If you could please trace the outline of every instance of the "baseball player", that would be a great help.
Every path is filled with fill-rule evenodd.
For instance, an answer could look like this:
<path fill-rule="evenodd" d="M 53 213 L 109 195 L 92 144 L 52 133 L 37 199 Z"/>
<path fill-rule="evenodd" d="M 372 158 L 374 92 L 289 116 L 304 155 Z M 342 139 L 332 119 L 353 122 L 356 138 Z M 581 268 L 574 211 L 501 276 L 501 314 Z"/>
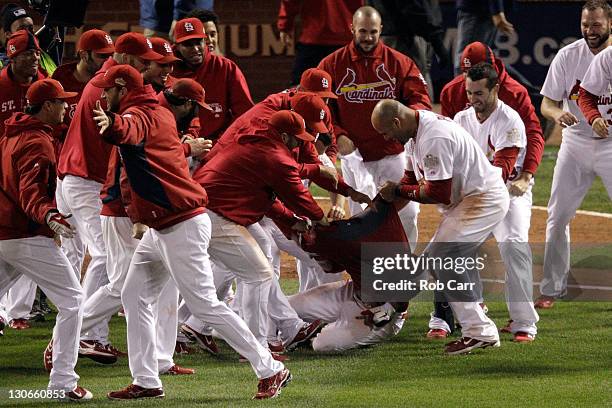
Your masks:
<path fill-rule="evenodd" d="M 315 351 L 332 351 L 339 352 L 353 348 L 373 345 L 397 334 L 403 326 L 408 303 L 384 303 L 369 304 L 362 301 L 361 294 L 361 274 L 362 266 L 372 262 L 362 257 L 362 244 L 376 242 L 392 242 L 404 245 L 404 253 L 410 253 L 410 248 L 395 206 L 376 198 L 376 210 L 367 210 L 347 220 L 332 222 L 330 226 L 319 226 L 302 234 L 299 240 L 301 247 L 325 266 L 328 273 L 347 271 L 352 280 L 326 283 L 289 297 L 290 303 L 300 317 L 308 321 L 319 319 L 329 324 L 312 340 L 312 346 Z"/>
<path fill-rule="evenodd" d="M 544 146 L 544 140 L 540 123 L 529 95 L 527 89 L 508 74 L 502 60 L 495 57 L 492 50 L 484 44 L 479 42 L 473 42 L 464 49 L 461 59 L 461 68 L 463 73 L 444 86 L 440 96 L 441 110 L 442 115 L 452 118 L 459 112 L 469 107 L 469 103 L 465 87 L 465 72 L 474 65 L 482 62 L 486 62 L 494 66 L 498 74 L 499 88 L 498 96 L 500 100 L 519 114 L 525 126 L 528 141 L 523 164 L 521 171 L 512 181 L 510 188 L 514 195 L 524 194 L 531 184 L 531 180 L 536 172 L 542 157 Z"/>
<path fill-rule="evenodd" d="M 533 305 L 532 254 L 528 242 L 531 213 L 533 180 L 525 193 L 518 195 L 513 194 L 510 183 L 522 170 L 527 142 L 525 131 L 525 127 L 518 113 L 498 99 L 499 84 L 497 72 L 493 66 L 487 63 L 479 63 L 468 70 L 466 77 L 466 92 L 471 107 L 458 113 L 453 119 L 472 135 L 493 165 L 502 169 L 502 176 L 510 191 L 510 203 L 508 212 L 503 220 L 492 232 L 497 241 L 506 270 L 506 281 L 505 294 L 510 317 L 509 325 L 501 330 L 514 334 L 514 342 L 532 342 L 537 332 L 536 322 L 540 319 Z M 431 322 L 429 328 L 440 328 Z M 450 332 L 450 326 L 441 328 Z M 440 320 L 432 316 L 432 320 Z"/>
<path fill-rule="evenodd" d="M 256 399 L 275 397 L 291 378 L 289 371 L 258 343 L 243 321 L 216 297 L 208 255 L 208 245 L 211 235 L 211 221 L 204 207 L 207 199 L 205 191 L 191 179 L 172 113 L 160 105 L 152 89 L 144 87 L 142 77 L 136 69 L 127 65 L 119 65 L 92 80 L 92 85 L 103 89 L 109 111 L 104 111 L 98 102 L 92 113 L 104 140 L 117 146 L 121 154 L 122 169 L 120 177 L 121 193 L 128 214 L 132 220 L 149 226 L 136 248 L 122 292 L 122 302 L 126 313 L 128 341 L 129 363 L 134 381 L 129 387 L 107 394 L 110 399 L 126 400 L 141 398 L 159 398 L 164 396 L 157 363 L 155 342 L 154 307 L 158 302 L 161 289 L 172 278 L 190 309 L 200 319 L 209 322 L 233 348 L 248 359 L 260 379 Z"/>
<path fill-rule="evenodd" d="M 91 110 L 101 98 L 100 90 L 88 83 L 85 87 L 75 110 L 58 162 L 59 175 L 63 177 L 61 184 L 61 191 L 57 191 L 60 211 L 72 214 L 71 222 L 77 230 L 91 257 L 83 282 L 86 300 L 99 288 L 109 282 L 106 267 L 106 248 L 103 236 L 100 215 L 102 205 L 100 194 L 107 172 L 111 146 L 101 140 L 94 122 L 91 117 Z M 154 52 L 150 43 L 140 33 L 125 33 L 117 39 L 113 56 L 105 61 L 101 69 L 102 73 L 118 63 L 129 63 L 142 72 L 146 69 L 149 61 L 159 59 L 163 57 Z M 103 344 L 107 342 L 107 325 L 102 325 L 91 333 L 89 340 L 96 340 Z M 67 245 L 62 249 L 69 254 L 69 260 L 77 257 L 69 253 L 75 245 Z"/>
<path fill-rule="evenodd" d="M 377 104 L 372 114 L 372 126 L 386 139 L 394 139 L 407 145 L 409 159 L 406 174 L 400 184 L 389 180 L 381 189 L 379 193 L 385 201 L 394 202 L 403 199 L 439 204 L 443 214 L 441 222 L 425 252 L 430 257 L 451 256 L 455 255 L 447 243 L 462 243 L 462 248 L 469 256 L 475 256 L 477 250 L 504 218 L 508 210 L 509 202 L 508 191 L 501 176 L 501 169 L 490 164 L 485 155 L 472 136 L 459 125 L 447 118 L 424 110 L 413 110 L 394 100 L 383 100 Z M 496 347 L 500 346 L 498 333 L 494 322 L 486 315 L 476 300 L 465 302 L 450 301 L 450 305 L 462 328 L 462 338 L 447 344 L 444 351 L 448 354 L 465 354 L 476 348 Z"/>
<path fill-rule="evenodd" d="M 544 97 L 541 108 L 542 114 L 561 126 L 563 137 L 554 169 L 551 196 L 549 201 L 544 260 L 544 274 L 540 287 L 541 296 L 536 300 L 536 307 L 546 309 L 552 307 L 556 299 L 565 294 L 570 265 L 570 244 L 569 223 L 590 187 L 596 175 L 600 176 L 610 195 L 612 195 L 612 164 L 609 159 L 612 146 L 604 125 L 610 119 L 611 99 L 612 93 L 609 88 L 609 77 L 599 68 L 608 64 L 610 52 L 610 28 L 611 8 L 606 1 L 589 0 L 582 8 L 581 19 L 582 38 L 562 48 L 553 59 L 541 92 Z M 594 109 L 581 109 L 587 97 L 586 91 L 595 95 Z M 592 67 L 592 73 L 587 75 L 587 67 Z M 605 62 L 599 66 L 595 60 Z"/>
<path fill-rule="evenodd" d="M 339 151 L 343 155 L 342 166 L 342 173 L 349 185 L 373 198 L 378 187 L 388 180 L 399 181 L 402 177 L 406 162 L 403 146 L 395 141 L 381 141 L 372 127 L 369 118 L 375 104 L 382 99 L 397 99 L 416 109 L 431 109 L 427 86 L 415 63 L 411 59 L 379 42 L 382 25 L 380 14 L 372 7 L 366 6 L 358 9 L 353 16 L 352 28 L 353 40 L 347 45 L 323 59 L 318 67 L 326 71 L 331 75 L 337 97 L 337 110 L 334 114 L 334 127 L 339 146 L 347 146 Z M 418 203 L 412 201 L 400 211 L 400 216 L 412 247 L 417 244 L 417 227 Z M 353 216 L 360 209 L 352 205 Z"/>
<path fill-rule="evenodd" d="M 27 100 L 26 113 L 16 113 L 6 121 L 3 134 L 0 138 L 0 295 L 4 295 L 8 289 L 22 274 L 27 276 L 43 289 L 58 309 L 53 337 L 45 352 L 45 366 L 52 367 L 48 389 L 65 391 L 65 398 L 72 400 L 88 400 L 92 398 L 92 393 L 77 384 L 79 377 L 74 370 L 77 361 L 78 335 L 81 326 L 83 293 L 69 262 L 53 240 L 54 234 L 72 236 L 74 231 L 54 204 L 55 174 L 55 155 L 52 140 L 52 127 L 62 123 L 66 108 L 65 99 L 73 97 L 74 93 L 66 92 L 57 81 L 50 79 L 41 79 L 31 86 L 26 93 Z M 52 361 L 48 359 L 48 351 L 56 349 Z"/>
<path fill-rule="evenodd" d="M 64 120 L 65 125 L 69 126 L 75 112 L 77 104 L 87 83 L 102 66 L 102 64 L 114 53 L 114 44 L 109 34 L 101 30 L 92 29 L 85 32 L 79 38 L 76 49 L 79 60 L 59 66 L 53 73 L 52 78 L 60 82 L 65 89 L 72 92 L 78 92 L 77 96 L 67 101 L 69 108 Z M 62 241 L 62 248 L 72 247 L 64 251 L 74 267 L 77 279 L 81 279 L 82 262 L 84 258 L 85 248 L 80 236 L 76 234 L 74 238 Z M 58 193 L 56 199 L 60 208 L 66 207 L 60 194 L 63 175 L 58 174 L 57 189 Z M 57 144 L 56 157 L 60 157 L 65 135 L 63 131 Z"/>
<path fill-rule="evenodd" d="M 232 61 L 222 56 L 217 55 L 210 52 L 204 42 L 206 36 L 202 22 L 196 18 L 187 18 L 177 22 L 174 29 L 176 55 L 182 60 L 175 63 L 173 76 L 177 78 L 190 78 L 195 80 L 206 89 L 208 103 L 213 111 L 202 110 L 199 117 L 202 129 L 199 136 L 207 139 L 216 140 L 234 120 L 251 108 L 253 104 L 245 77 L 238 66 Z"/>
<path fill-rule="evenodd" d="M 154 51 L 163 56 L 163 58 L 157 61 L 151 61 L 147 69 L 143 73 L 143 78 L 146 84 L 151 84 L 156 92 L 160 92 L 172 85 L 174 79 L 170 75 L 173 71 L 173 63 L 180 60 L 175 56 L 170 43 L 166 40 L 162 38 L 153 37 L 149 39 L 152 45 Z"/>
<path fill-rule="evenodd" d="M 31 31 L 24 29 L 16 31 L 9 39 L 6 46 L 9 63 L 7 67 L 0 72 L 0 115 L 0 135 L 4 130 L 4 122 L 15 112 L 22 112 L 26 105 L 26 93 L 30 84 L 47 76 L 45 72 L 39 67 L 40 57 L 40 48 L 37 40 Z M 15 282 L 7 295 L 2 308 L 6 309 L 9 327 L 18 330 L 26 329 L 30 327 L 27 319 L 32 307 L 36 293 L 36 285 L 27 275 L 23 275 Z"/>

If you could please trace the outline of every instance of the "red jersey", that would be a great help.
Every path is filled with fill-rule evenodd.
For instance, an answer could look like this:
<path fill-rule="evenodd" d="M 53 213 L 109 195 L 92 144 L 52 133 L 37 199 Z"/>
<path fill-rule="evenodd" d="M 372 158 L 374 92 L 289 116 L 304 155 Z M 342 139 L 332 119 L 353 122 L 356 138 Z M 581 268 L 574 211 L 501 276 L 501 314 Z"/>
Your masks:
<path fill-rule="evenodd" d="M 12 66 L 10 63 L 8 66 L 0 71 L 0 136 L 4 131 L 4 122 L 16 112 L 23 112 L 27 104 L 26 97 L 27 91 L 31 84 L 21 84 L 16 81 L 12 73 Z M 46 73 L 40 68 L 36 77 L 31 81 L 33 82 L 47 77 Z"/>
<path fill-rule="evenodd" d="M 128 215 L 134 223 L 139 222 L 157 230 L 161 230 L 203 213 L 207 200 L 206 191 L 191 178 L 182 147 L 179 140 L 174 117 L 169 110 L 159 105 L 155 92 L 149 84 L 141 89 L 131 91 L 122 101 L 119 109 L 122 114 L 113 114 L 113 125 L 103 133 L 104 139 L 118 147 L 122 166 L 120 180 L 121 195 Z"/>
<path fill-rule="evenodd" d="M 86 82 L 80 82 L 75 78 L 74 73 L 76 70 L 77 62 L 64 64 L 56 68 L 52 75 L 52 78 L 60 82 L 66 91 L 79 93 L 75 97 L 66 99 L 68 106 L 64 119 L 65 127 L 57 135 L 56 156 L 59 157 L 61 153 L 61 149 L 69 126 L 75 112 L 77 104 L 80 98 Z"/>
<path fill-rule="evenodd" d="M 106 108 L 106 101 L 101 99 L 102 90 L 92 85 L 90 81 L 83 90 L 70 125 L 58 162 L 58 172 L 61 177 L 68 174 L 79 177 L 92 180 L 102 184 L 105 180 L 108 168 L 108 163 L 112 147 L 103 141 L 99 134 L 92 112 L 97 101 L 100 101 L 102 107 Z M 96 74 L 96 76 L 102 75 L 113 66 L 118 64 L 112 57 L 107 60 Z"/>
<path fill-rule="evenodd" d="M 290 100 L 292 93 L 281 92 L 269 96 L 263 101 L 257 104 L 247 112 L 237 119 L 223 134 L 212 149 L 205 158 L 206 161 L 210 160 L 219 152 L 236 142 L 238 136 L 246 134 L 267 136 L 269 133 L 268 119 L 275 113 L 282 110 L 291 110 L 291 105 Z M 320 176 L 319 169 L 320 161 L 314 144 L 310 142 L 305 142 L 302 147 L 293 152 L 294 158 L 299 163 L 299 173 L 301 178 L 309 179 L 323 188 L 329 191 L 337 192 L 346 196 L 349 188 L 343 180 L 339 180 L 337 188 L 333 187 L 331 180 Z M 329 130 L 331 123 L 330 115 L 326 115 L 325 123 Z"/>
<path fill-rule="evenodd" d="M 499 59 L 495 59 L 494 64 L 498 74 L 500 87 L 498 95 L 499 99 L 518 112 L 525 125 L 527 138 L 527 145 L 522 170 L 533 174 L 537 171 L 544 149 L 544 140 L 540 123 L 526 88 L 511 77 L 506 71 L 503 62 Z M 459 112 L 469 107 L 465 86 L 465 77 L 461 74 L 443 87 L 440 97 L 442 115 L 452 118 Z"/>
<path fill-rule="evenodd" d="M 333 116 L 336 136 L 345 135 L 353 141 L 365 161 L 376 161 L 390 155 L 398 154 L 404 152 L 404 146 L 396 141 L 386 141 L 372 127 L 370 118 L 374 107 L 381 99 L 396 99 L 412 109 L 421 109 L 432 110 L 426 83 L 416 64 L 408 57 L 379 42 L 376 48 L 369 54 L 365 54 L 356 48 L 352 40 L 349 44 L 324 58 L 318 67 L 329 73 L 336 88 L 335 92 L 338 96 L 337 109 Z"/>
<path fill-rule="evenodd" d="M 271 208 L 277 196 L 284 205 L 297 214 L 305 216 L 313 220 L 320 220 L 325 215 L 301 181 L 297 164 L 276 132 L 271 131 L 266 135 L 241 135 L 237 137 L 236 142 L 219 151 L 214 157 L 196 171 L 193 176 L 207 191 L 209 195 L 208 208 L 213 211 L 238 224 L 247 226 L 259 221 Z"/>
<path fill-rule="evenodd" d="M 277 24 L 279 31 L 292 33 L 296 16 L 300 14 L 302 30 L 298 41 L 304 44 L 342 46 L 352 39 L 351 27 L 353 15 L 357 9 L 365 4 L 365 0 L 310 0 L 306 1 L 294 0 L 281 0 Z"/>
<path fill-rule="evenodd" d="M 204 87 L 206 94 L 206 103 L 214 110 L 200 109 L 199 116 L 201 126 L 200 137 L 216 140 L 233 121 L 252 107 L 253 103 L 245 77 L 239 67 L 232 61 L 224 57 L 212 54 L 204 47 L 204 61 L 195 71 L 180 61 L 176 63 L 173 74 L 174 78 L 192 78 Z"/>
<path fill-rule="evenodd" d="M 31 237 L 38 235 L 53 237 L 53 233 L 47 225 L 45 219 L 46 214 L 51 210 L 55 209 L 56 163 L 52 136 L 53 128 L 32 116 L 22 113 L 14 113 L 5 123 L 5 130 L 0 139 L 0 240 L 16 239 Z"/>

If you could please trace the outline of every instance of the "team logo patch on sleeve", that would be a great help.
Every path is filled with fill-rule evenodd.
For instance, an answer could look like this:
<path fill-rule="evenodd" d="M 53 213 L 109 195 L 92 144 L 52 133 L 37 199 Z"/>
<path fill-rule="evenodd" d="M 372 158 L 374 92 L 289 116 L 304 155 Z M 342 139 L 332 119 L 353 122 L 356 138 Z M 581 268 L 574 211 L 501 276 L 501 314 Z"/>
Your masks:
<path fill-rule="evenodd" d="M 514 143 L 516 143 L 520 141 L 520 134 L 518 130 L 519 129 L 514 128 L 510 130 L 509 130 L 506 135 L 508 141 Z"/>
<path fill-rule="evenodd" d="M 431 154 L 427 154 L 423 159 L 423 163 L 426 169 L 430 170 L 434 170 L 435 169 L 439 166 L 440 162 L 439 158 L 438 157 Z"/>

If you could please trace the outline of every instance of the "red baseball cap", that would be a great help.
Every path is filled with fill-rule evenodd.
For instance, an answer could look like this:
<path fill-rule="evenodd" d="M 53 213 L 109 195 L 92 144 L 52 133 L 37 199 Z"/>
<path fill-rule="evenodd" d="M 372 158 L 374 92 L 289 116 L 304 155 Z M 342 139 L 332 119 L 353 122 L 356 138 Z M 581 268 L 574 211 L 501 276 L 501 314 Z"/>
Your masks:
<path fill-rule="evenodd" d="M 176 81 L 170 89 L 170 91 L 173 95 L 195 101 L 198 105 L 205 109 L 212 111 L 212 109 L 209 105 L 205 103 L 205 90 L 199 83 L 192 79 L 187 78 L 183 78 Z"/>
<path fill-rule="evenodd" d="M 268 124 L 276 129 L 280 133 L 286 133 L 294 136 L 299 139 L 312 142 L 316 139 L 305 130 L 305 119 L 296 112 L 287 110 L 282 110 L 273 114 L 268 121 Z"/>
<path fill-rule="evenodd" d="M 93 86 L 105 89 L 117 86 L 125 87 L 129 90 L 140 88 L 144 86 L 142 74 L 130 65 L 122 64 L 120 65 L 116 65 L 112 67 L 102 75 L 99 75 L 93 78 L 91 82 Z"/>
<path fill-rule="evenodd" d="M 156 37 L 152 37 L 150 40 L 154 51 L 164 57 L 163 58 L 154 62 L 162 64 L 167 64 L 181 60 L 175 56 L 170 43 L 166 40 L 162 38 Z"/>
<path fill-rule="evenodd" d="M 465 72 L 475 65 L 482 62 L 487 62 L 495 67 L 495 57 L 492 50 L 488 46 L 483 43 L 479 42 L 473 42 L 467 45 L 463 51 L 460 65 L 462 72 Z"/>
<path fill-rule="evenodd" d="M 40 50 L 40 47 L 38 41 L 34 35 L 28 30 L 23 29 L 18 31 L 9 37 L 6 47 L 7 55 L 10 59 L 15 57 L 23 52 L 33 49 Z"/>
<path fill-rule="evenodd" d="M 76 92 L 66 92 L 60 82 L 53 79 L 48 78 L 36 81 L 27 89 L 26 97 L 29 105 L 38 105 L 47 100 L 58 99 L 66 99 L 74 97 L 79 94 Z"/>
<path fill-rule="evenodd" d="M 334 99 L 339 97 L 331 91 L 332 81 L 330 74 L 323 70 L 316 68 L 310 68 L 303 72 L 300 82 L 300 90 L 317 94 L 322 98 L 326 97 Z"/>
<path fill-rule="evenodd" d="M 151 41 L 143 36 L 141 33 L 127 32 L 117 38 L 115 45 L 115 51 L 118 53 L 129 54 L 140 58 L 146 60 L 156 61 L 164 57 L 154 51 Z"/>
<path fill-rule="evenodd" d="M 292 110 L 300 114 L 304 119 L 309 129 L 318 133 L 328 133 L 329 131 L 324 122 L 326 115 L 329 115 L 329 111 L 325 103 L 320 96 L 313 93 L 304 92 L 298 92 L 290 98 Z"/>
<path fill-rule="evenodd" d="M 115 49 L 111 36 L 104 31 L 97 29 L 92 29 L 83 33 L 79 39 L 77 45 L 77 51 L 92 51 L 101 54 L 110 54 L 114 53 Z"/>
<path fill-rule="evenodd" d="M 175 38 L 175 43 L 180 43 L 192 39 L 203 39 L 207 37 L 204 30 L 203 23 L 197 18 L 187 18 L 181 20 L 176 23 L 174 32 Z"/>

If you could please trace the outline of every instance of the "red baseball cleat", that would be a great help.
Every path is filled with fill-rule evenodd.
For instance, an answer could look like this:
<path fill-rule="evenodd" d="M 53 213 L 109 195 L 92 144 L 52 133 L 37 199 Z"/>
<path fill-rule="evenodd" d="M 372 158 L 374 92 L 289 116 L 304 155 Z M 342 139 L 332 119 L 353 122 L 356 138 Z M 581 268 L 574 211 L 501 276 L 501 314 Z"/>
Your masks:
<path fill-rule="evenodd" d="M 111 344 L 109 343 L 104 346 L 105 350 L 114 355 L 117 357 L 127 357 L 128 355 L 128 353 L 120 351 L 120 350 L 116 348 Z"/>
<path fill-rule="evenodd" d="M 281 389 L 287 385 L 292 379 L 292 376 L 288 369 L 285 368 L 279 372 L 271 377 L 259 380 L 258 386 L 258 390 L 253 399 L 262 399 L 275 398 L 281 393 Z"/>
<path fill-rule="evenodd" d="M 51 340 L 44 351 L 43 356 L 43 363 L 46 371 L 50 373 L 53 367 L 53 339 L 51 339 Z"/>
<path fill-rule="evenodd" d="M 537 309 L 549 309 L 553 307 L 555 303 L 556 299 L 554 297 L 543 295 L 541 295 L 534 303 L 534 307 Z"/>
<path fill-rule="evenodd" d="M 486 341 L 468 337 L 463 337 L 455 341 L 450 342 L 445 345 L 445 353 L 450 355 L 469 354 L 473 350 L 479 348 L 496 347 L 500 347 L 500 343 L 499 340 L 493 341 Z"/>
<path fill-rule="evenodd" d="M 123 389 L 117 391 L 109 392 L 107 395 L 108 398 L 112 400 L 128 400 L 144 398 L 162 398 L 165 396 L 164 392 L 162 388 L 145 388 L 138 386 L 134 384 L 130 384 L 129 386 Z"/>
<path fill-rule="evenodd" d="M 23 330 L 31 328 L 31 326 L 26 319 L 18 318 L 20 319 L 13 319 L 10 321 L 8 326 L 13 329 L 18 330 Z"/>
<path fill-rule="evenodd" d="M 186 324 L 182 324 L 180 328 L 181 332 L 190 340 L 194 342 L 203 350 L 215 355 L 219 354 L 219 350 L 212 336 L 203 334 L 197 331 Z"/>
<path fill-rule="evenodd" d="M 514 338 L 513 340 L 514 342 L 525 343 L 533 342 L 535 339 L 535 335 L 530 334 L 526 332 L 519 331 L 514 334 Z"/>
<path fill-rule="evenodd" d="M 92 359 L 92 360 L 101 364 L 114 364 L 117 360 L 117 356 L 109 351 L 100 342 L 92 340 L 81 340 L 79 344 L 79 357 L 86 357 Z"/>
<path fill-rule="evenodd" d="M 88 390 L 84 388 L 77 385 L 74 390 L 71 391 L 65 394 L 65 396 L 62 400 L 71 401 L 78 401 L 76 402 L 91 400 L 93 397 L 92 393 Z"/>
<path fill-rule="evenodd" d="M 429 329 L 429 330 L 425 336 L 429 339 L 446 339 L 449 335 L 449 334 L 446 330 L 442 329 Z"/>
<path fill-rule="evenodd" d="M 319 332 L 323 325 L 322 320 L 316 320 L 309 324 L 305 324 L 298 332 L 291 342 L 284 346 L 287 351 L 290 351 L 296 348 L 301 344 L 305 343 Z"/>
<path fill-rule="evenodd" d="M 166 375 L 191 375 L 195 374 L 195 369 L 187 368 L 179 366 L 175 364 L 167 370 L 164 372 L 159 374 Z"/>
<path fill-rule="evenodd" d="M 268 342 L 269 350 L 273 353 L 283 354 L 286 351 L 281 341 L 279 340 L 273 340 Z"/>

